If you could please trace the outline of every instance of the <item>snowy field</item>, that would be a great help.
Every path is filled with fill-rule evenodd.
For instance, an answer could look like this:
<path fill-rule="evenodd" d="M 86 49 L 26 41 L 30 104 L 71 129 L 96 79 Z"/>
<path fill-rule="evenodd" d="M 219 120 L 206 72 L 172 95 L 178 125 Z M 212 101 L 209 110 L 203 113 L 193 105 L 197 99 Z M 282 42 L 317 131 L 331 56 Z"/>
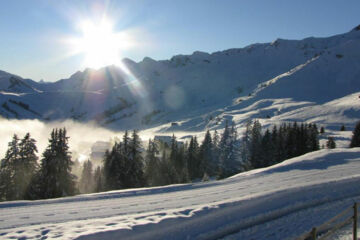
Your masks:
<path fill-rule="evenodd" d="M 355 201 L 360 201 L 360 148 L 348 149 L 322 150 L 289 160 L 269 168 L 253 170 L 221 181 L 170 186 L 147 189 L 116 191 L 49 200 L 4 202 L 0 204 L 0 239 L 143 239 L 292 239 L 318 225 L 335 215 Z"/>

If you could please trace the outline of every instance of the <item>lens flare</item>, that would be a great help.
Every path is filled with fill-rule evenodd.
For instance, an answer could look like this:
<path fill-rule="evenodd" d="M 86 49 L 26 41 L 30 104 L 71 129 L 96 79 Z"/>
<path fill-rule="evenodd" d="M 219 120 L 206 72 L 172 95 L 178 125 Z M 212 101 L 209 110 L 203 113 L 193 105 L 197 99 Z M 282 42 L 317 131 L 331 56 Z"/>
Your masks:
<path fill-rule="evenodd" d="M 123 54 L 130 49 L 142 45 L 135 39 L 141 39 L 138 32 L 133 29 L 126 29 L 118 30 L 114 21 L 111 21 L 112 17 L 105 12 L 96 15 L 102 18 L 91 18 L 91 14 L 86 17 L 76 18 L 83 20 L 78 20 L 76 27 L 78 31 L 78 36 L 63 38 L 63 42 L 69 49 L 65 57 L 82 56 L 83 61 L 80 67 L 85 68 L 82 84 L 82 89 L 86 90 L 81 100 L 91 105 L 93 109 L 99 109 L 100 112 L 108 98 L 129 90 L 132 95 L 143 99 L 147 99 L 148 93 L 140 77 L 132 72 L 132 66 L 128 65 L 127 62 L 122 60 Z M 146 106 L 150 105 L 149 101 L 144 101 Z M 99 121 L 101 121 L 101 113 L 99 113 Z M 131 101 L 131 96 L 126 100 Z M 143 107 L 147 109 L 150 107 Z"/>
<path fill-rule="evenodd" d="M 97 69 L 108 66 L 113 65 L 121 69 L 124 74 L 123 79 L 128 87 L 133 93 L 141 96 L 145 96 L 145 91 L 141 83 L 121 60 L 121 53 L 126 50 L 135 46 L 136 44 L 135 39 L 126 31 L 116 32 L 114 29 L 114 25 L 109 19 L 104 17 L 101 21 L 97 22 L 89 20 L 81 21 L 78 27 L 82 36 L 69 38 L 66 39 L 66 44 L 70 46 L 70 51 L 66 56 L 84 55 L 83 67 Z M 91 81 L 95 81 L 95 77 L 91 73 L 88 77 Z M 109 73 L 113 75 L 113 78 L 116 78 L 116 74 Z"/>
<path fill-rule="evenodd" d="M 125 31 L 121 32 L 115 32 L 111 21 L 104 19 L 98 23 L 88 20 L 82 21 L 79 25 L 81 36 L 77 38 L 70 38 L 67 42 L 69 43 L 71 50 L 71 55 L 84 54 L 84 67 L 97 68 L 116 64 L 120 61 L 121 51 L 130 48 L 133 44 L 133 40 Z"/>

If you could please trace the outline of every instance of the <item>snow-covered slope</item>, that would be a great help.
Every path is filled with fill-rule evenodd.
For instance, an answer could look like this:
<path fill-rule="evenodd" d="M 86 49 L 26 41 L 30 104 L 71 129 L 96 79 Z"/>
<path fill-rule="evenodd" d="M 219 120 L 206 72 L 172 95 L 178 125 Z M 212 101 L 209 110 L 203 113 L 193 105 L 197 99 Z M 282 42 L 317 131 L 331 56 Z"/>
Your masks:
<path fill-rule="evenodd" d="M 164 124 L 161 130 L 202 130 L 206 127 L 217 128 L 227 118 L 239 119 L 237 113 L 256 106 L 258 113 L 250 117 L 271 118 L 297 109 L 310 110 L 309 106 L 319 106 L 332 101 L 338 101 L 342 98 L 359 91 L 360 63 L 360 31 L 355 29 L 347 33 L 325 38 L 308 38 L 301 40 L 288 40 L 278 39 L 271 43 L 255 44 L 239 49 L 231 49 L 210 54 L 196 51 L 191 55 L 178 55 L 169 60 L 159 61 L 147 58 L 138 63 L 128 59 L 123 59 L 123 66 L 111 66 L 96 70 L 88 69 L 74 74 L 68 79 L 64 79 L 54 83 L 40 83 L 18 77 L 4 72 L 0 72 L 0 114 L 8 118 L 54 120 L 71 118 L 82 121 L 94 120 L 107 127 L 119 129 L 136 128 L 144 129 Z M 355 109 L 352 113 L 353 118 L 360 117 L 359 111 Z M 169 128 L 166 123 L 179 122 Z"/>
<path fill-rule="evenodd" d="M 40 84 L 36 82 L 29 79 L 22 79 L 21 77 L 2 71 L 0 71 L 0 88 L 2 92 L 21 93 L 30 93 L 39 92 L 39 90 L 35 88 L 41 85 Z"/>
<path fill-rule="evenodd" d="M 243 173 L 221 181 L 168 186 L 149 189 L 138 189 L 91 194 L 50 200 L 4 202 L 0 204 L 0 239 L 60 238 L 60 239 L 216 239 L 223 237 L 230 239 L 292 239 L 327 220 L 360 199 L 360 148 L 350 149 L 322 150 L 289 160 L 271 167 Z"/>

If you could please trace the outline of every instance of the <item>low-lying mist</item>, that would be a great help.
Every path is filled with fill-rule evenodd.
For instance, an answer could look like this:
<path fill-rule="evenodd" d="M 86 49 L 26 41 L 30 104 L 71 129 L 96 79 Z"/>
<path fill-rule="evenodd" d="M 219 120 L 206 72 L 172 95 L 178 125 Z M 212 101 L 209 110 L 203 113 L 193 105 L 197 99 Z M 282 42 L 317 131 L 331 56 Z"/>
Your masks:
<path fill-rule="evenodd" d="M 69 139 L 69 146 L 72 153 L 73 160 L 77 159 L 84 160 L 89 156 L 92 145 L 98 141 L 112 141 L 117 138 L 121 138 L 124 132 L 115 132 L 100 126 L 93 122 L 85 123 L 81 123 L 69 120 L 54 122 L 44 122 L 37 120 L 16 120 L 0 119 L 0 132 L 1 136 L 0 145 L 0 159 L 4 158 L 9 143 L 15 133 L 21 140 L 28 131 L 37 142 L 38 154 L 40 158 L 42 153 L 48 145 L 48 139 L 53 128 L 66 128 Z"/>
<path fill-rule="evenodd" d="M 72 160 L 77 160 L 82 161 L 87 160 L 90 156 L 91 148 L 96 141 L 104 141 L 112 143 L 116 140 L 121 140 L 124 132 L 120 131 L 114 131 L 100 126 L 94 122 L 83 123 L 70 120 L 48 122 L 44 122 L 37 120 L 22 120 L 6 119 L 0 118 L 0 132 L 1 136 L 0 141 L 0 159 L 4 158 L 8 145 L 15 133 L 21 140 L 27 132 L 37 141 L 38 153 L 38 157 L 41 158 L 42 153 L 48 145 L 48 141 L 52 129 L 57 128 L 66 128 L 69 139 L 69 145 L 72 156 Z M 171 137 L 172 133 L 159 133 L 156 128 L 138 132 L 143 141 L 147 141 L 156 135 L 167 135 Z M 182 132 L 178 131 L 175 134 L 179 139 L 188 136 L 197 134 L 193 132 Z M 146 142 L 145 143 L 144 147 L 146 147 Z"/>

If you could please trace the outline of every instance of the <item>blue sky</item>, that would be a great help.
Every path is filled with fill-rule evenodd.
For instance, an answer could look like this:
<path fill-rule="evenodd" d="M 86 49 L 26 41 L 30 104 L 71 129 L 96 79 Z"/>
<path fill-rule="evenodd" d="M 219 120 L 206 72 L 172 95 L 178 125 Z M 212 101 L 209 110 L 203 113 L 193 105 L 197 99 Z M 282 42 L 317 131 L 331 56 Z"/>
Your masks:
<path fill-rule="evenodd" d="M 85 19 L 89 19 L 95 22 L 105 14 L 114 22 L 114 30 L 118 32 L 129 32 L 138 44 L 123 51 L 120 56 L 139 61 L 148 56 L 157 60 L 167 59 L 176 54 L 190 54 L 197 50 L 211 52 L 232 48 L 241 47 L 258 42 L 270 42 L 277 38 L 294 39 L 300 39 L 311 36 L 324 37 L 349 31 L 360 23 L 360 0 L 304 0 L 300 1 L 282 0 L 177 0 L 59 0 L 10 0 L 1 2 L 0 15 L 0 69 L 28 78 L 39 80 L 53 81 L 68 77 L 73 73 L 84 68 L 83 61 L 84 55 L 67 56 L 68 46 L 61 40 L 67 37 L 75 37 L 79 35 L 78 23 Z"/>

